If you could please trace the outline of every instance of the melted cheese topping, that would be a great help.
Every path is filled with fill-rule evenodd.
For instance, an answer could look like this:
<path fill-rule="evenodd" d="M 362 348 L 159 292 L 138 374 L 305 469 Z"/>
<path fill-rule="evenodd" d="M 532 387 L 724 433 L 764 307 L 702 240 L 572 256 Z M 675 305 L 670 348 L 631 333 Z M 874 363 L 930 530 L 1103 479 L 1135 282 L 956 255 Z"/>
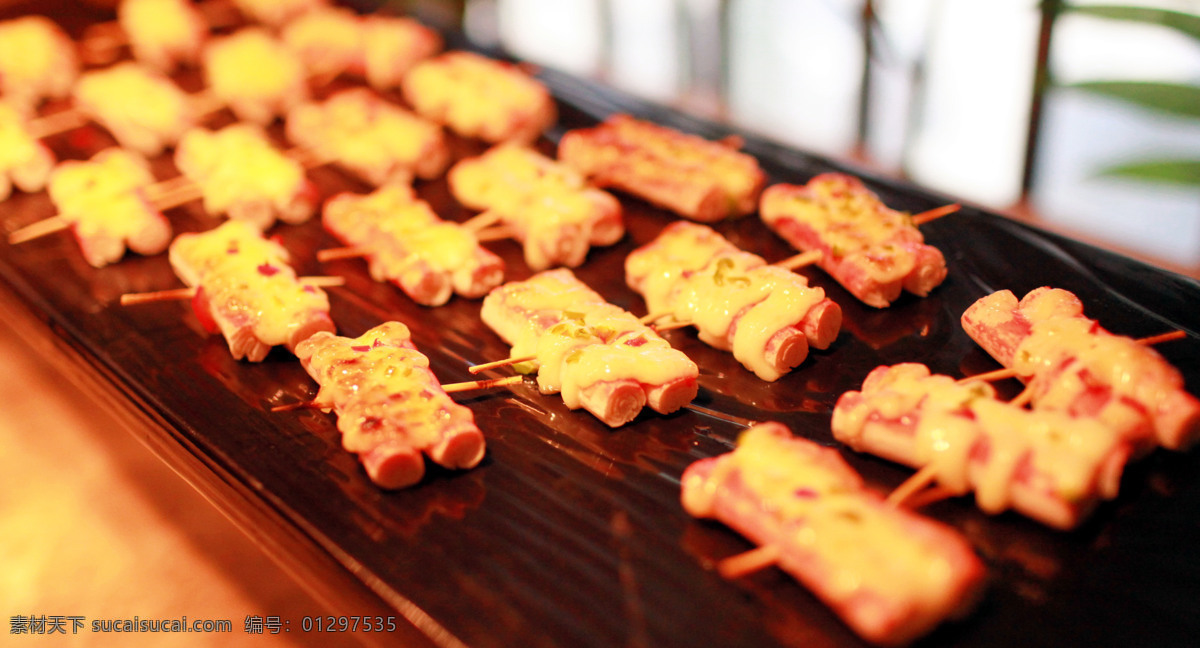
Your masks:
<path fill-rule="evenodd" d="M 839 601 L 863 589 L 901 600 L 918 600 L 944 590 L 953 577 L 953 567 L 941 554 L 938 546 L 913 535 L 905 523 L 910 514 L 883 506 L 879 500 L 865 495 L 860 478 L 831 450 L 792 436 L 779 424 L 765 424 L 743 431 L 735 451 L 724 457 L 710 481 L 718 486 L 736 475 L 758 499 L 765 513 L 775 518 L 784 537 L 768 539 L 801 554 L 816 556 L 828 571 L 828 595 Z"/>
<path fill-rule="evenodd" d="M 159 152 L 164 144 L 176 142 L 186 129 L 195 123 L 187 96 L 166 77 L 135 63 L 122 63 L 104 70 L 83 74 L 74 91 L 74 97 L 80 107 L 109 130 L 126 145 L 153 155 Z"/>
<path fill-rule="evenodd" d="M 429 152 L 444 145 L 441 128 L 383 100 L 368 89 L 353 89 L 337 93 L 323 102 L 300 105 L 289 113 L 287 126 L 289 139 L 298 144 L 320 151 L 347 167 L 374 179 L 382 179 L 397 169 L 415 169 Z"/>
<path fill-rule="evenodd" d="M 744 197 L 753 194 L 760 181 L 760 171 L 757 161 L 752 157 L 724 145 L 649 122 L 635 119 L 627 115 L 615 115 L 597 127 L 599 142 L 608 150 L 600 156 L 629 169 L 631 175 L 652 178 L 665 175 L 686 178 L 689 183 L 716 183 L 726 196 L 729 211 L 737 211 Z"/>
<path fill-rule="evenodd" d="M 241 221 L 229 221 L 219 227 L 204 233 L 179 235 L 170 247 L 170 260 L 177 273 L 186 284 L 200 287 L 206 296 L 212 312 L 235 326 L 250 325 L 257 339 L 270 346 L 282 345 L 290 341 L 292 332 L 309 320 L 308 315 L 315 311 L 328 312 L 329 306 L 327 295 L 317 287 L 300 283 L 293 269 L 286 262 L 286 250 L 278 243 L 265 239 L 258 230 Z"/>
<path fill-rule="evenodd" d="M 137 155 L 119 149 L 111 148 L 100 152 L 88 161 L 69 161 L 61 163 L 51 174 L 47 190 L 61 217 L 88 231 L 106 231 L 108 227 L 116 227 L 125 232 L 135 232 L 150 211 L 138 191 L 155 181 L 145 160 Z M 121 236 L 113 231 L 112 236 Z"/>
<path fill-rule="evenodd" d="M 319 333 L 298 350 L 308 371 L 321 386 L 315 401 L 332 407 L 339 413 L 338 428 L 343 432 L 343 446 L 350 452 L 368 452 L 385 439 L 400 440 L 417 449 L 427 449 L 439 442 L 447 425 L 457 420 L 474 420 L 470 410 L 454 402 L 441 388 L 429 367 L 429 360 L 412 345 L 407 327 L 397 322 L 389 322 L 368 331 L 355 339 Z"/>
<path fill-rule="evenodd" d="M 438 272 L 451 273 L 460 268 L 477 266 L 481 248 L 473 234 L 460 225 L 440 220 L 427 203 L 418 199 L 409 187 L 392 185 L 358 198 L 346 194 L 327 204 L 323 217 L 326 224 L 346 243 L 371 250 L 372 275 L 397 281 L 416 258 Z"/>
<path fill-rule="evenodd" d="M 207 29 L 200 14 L 191 3 L 184 0 L 123 0 L 117 7 L 118 22 L 138 57 L 162 69 L 168 69 L 175 58 L 193 62 L 197 57 Z"/>
<path fill-rule="evenodd" d="M 0 174 L 9 173 L 18 168 L 36 161 L 39 154 L 40 143 L 29 135 L 26 129 L 26 122 L 18 111 L 10 104 L 0 101 Z"/>
<path fill-rule="evenodd" d="M 373 87 L 381 89 L 397 86 L 405 74 L 419 61 L 435 54 L 442 48 L 442 38 L 437 32 L 409 18 L 374 15 L 363 27 L 363 52 L 367 81 Z"/>
<path fill-rule="evenodd" d="M 251 20 L 273 26 L 278 26 L 306 13 L 323 8 L 329 4 L 329 0 L 232 0 L 238 9 Z"/>
<path fill-rule="evenodd" d="M 263 200 L 277 210 L 284 210 L 303 189 L 306 181 L 305 171 L 300 163 L 276 150 L 261 129 L 249 124 L 235 124 L 214 132 L 199 128 L 188 131 L 181 141 L 175 156 L 176 164 L 184 175 L 199 186 L 203 193 L 205 209 L 212 214 L 226 213 L 239 204 Z M 264 228 L 271 223 L 262 223 Z"/>
<path fill-rule="evenodd" d="M 297 56 L 265 31 L 258 28 L 244 28 L 234 34 L 214 40 L 204 51 L 204 68 L 208 85 L 214 95 L 227 101 L 278 102 L 293 94 L 306 83 L 306 74 L 303 65 Z"/>
<path fill-rule="evenodd" d="M 526 243 L 526 255 L 532 267 L 545 268 L 563 260 L 552 257 L 562 237 L 579 239 L 572 248 L 585 250 L 592 239 L 594 226 L 620 209 L 617 202 L 605 193 L 589 186 L 580 173 L 525 147 L 505 143 L 492 148 L 482 156 L 462 161 L 451 170 L 450 180 L 452 190 L 459 201 L 476 209 L 489 210 L 501 216 L 515 231 L 518 238 Z M 566 265 L 578 265 L 582 258 L 570 260 Z"/>
<path fill-rule="evenodd" d="M 339 73 L 362 60 L 362 20 L 350 9 L 321 7 L 304 13 L 285 25 L 282 32 L 282 40 L 291 49 L 298 54 L 311 71 Z"/>
<path fill-rule="evenodd" d="M 488 296 L 493 303 L 502 299 L 507 319 L 515 324 L 509 330 L 497 332 L 513 342 L 513 356 L 537 355 L 539 389 L 544 393 L 561 392 L 565 403 L 573 409 L 582 406 L 581 392 L 601 381 L 632 380 L 648 385 L 660 385 L 698 374 L 697 365 L 626 311 L 606 302 L 566 269 L 540 273 L 526 281 L 507 284 Z"/>
<path fill-rule="evenodd" d="M 827 254 L 863 269 L 872 278 L 881 282 L 900 280 L 911 273 L 916 263 L 914 244 L 923 244 L 923 238 L 908 214 L 890 209 L 856 179 L 842 174 L 825 174 L 815 178 L 803 187 L 789 187 L 773 195 L 783 197 L 772 201 L 771 209 L 763 208 L 764 217 L 769 224 L 784 218 L 797 220 L 816 231 Z"/>
<path fill-rule="evenodd" d="M 0 87 L 8 98 L 22 105 L 31 105 L 43 97 L 61 97 L 68 93 L 78 74 L 79 64 L 75 56 L 74 44 L 53 21 L 41 16 L 25 16 L 0 23 Z"/>
<path fill-rule="evenodd" d="M 854 408 L 839 407 L 833 424 L 835 436 L 857 450 L 873 451 L 862 432 L 874 422 L 900 426 L 895 435 L 911 434 L 907 464 L 935 467 L 938 483 L 960 494 L 974 489 L 980 509 L 995 514 L 1012 506 L 1013 484 L 1019 480 L 1019 471 L 1027 466 L 1040 487 L 1069 503 L 1096 496 L 1097 479 L 1103 463 L 1122 442 L 1115 430 L 1093 419 L 1072 417 L 1056 412 L 1037 410 L 1031 411 L 996 400 L 992 386 L 978 382 L 960 383 L 945 375 L 930 375 L 925 366 L 910 362 L 874 372 L 862 391 L 863 400 Z M 911 425 L 911 432 L 901 431 Z"/>
<path fill-rule="evenodd" d="M 512 131 L 553 113 L 553 105 L 548 92 L 542 84 L 513 66 L 469 52 L 455 51 L 417 63 L 404 78 L 403 88 L 405 97 L 418 113 L 445 124 L 462 135 L 492 141 L 502 141 L 514 135 Z"/>
<path fill-rule="evenodd" d="M 1032 376 L 1035 382 L 1034 403 L 1039 408 L 1070 410 L 1078 398 L 1093 386 L 1111 390 L 1114 396 L 1126 398 L 1145 405 L 1148 416 L 1153 416 L 1159 402 L 1182 388 L 1182 378 L 1178 370 L 1168 364 L 1155 350 L 1128 337 L 1114 335 L 1102 329 L 1095 321 L 1082 317 L 1066 316 L 1035 320 L 1030 334 L 1017 347 L 1012 368 L 1021 376 Z"/>

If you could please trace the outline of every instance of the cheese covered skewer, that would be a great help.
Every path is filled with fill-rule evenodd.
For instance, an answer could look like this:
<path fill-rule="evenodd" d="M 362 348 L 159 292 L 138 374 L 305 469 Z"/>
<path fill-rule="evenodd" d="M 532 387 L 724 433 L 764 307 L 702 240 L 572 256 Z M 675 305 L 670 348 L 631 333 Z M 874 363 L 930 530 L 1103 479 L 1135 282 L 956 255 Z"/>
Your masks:
<path fill-rule="evenodd" d="M 207 85 L 214 97 L 229 107 L 240 120 L 262 125 L 269 124 L 275 117 L 285 115 L 288 110 L 309 98 L 307 72 L 299 58 L 281 42 L 262 29 L 251 27 L 212 40 L 203 51 L 203 66 Z"/>
<path fill-rule="evenodd" d="M 485 438 L 475 423 L 471 410 L 453 401 L 441 387 L 429 367 L 429 360 L 413 346 L 408 328 L 399 322 L 389 322 L 376 327 L 356 338 L 339 337 L 328 332 L 319 332 L 297 345 L 296 354 L 304 368 L 321 387 L 312 405 L 335 411 L 343 446 L 347 451 L 356 453 L 372 481 L 383 488 L 396 489 L 417 484 L 425 474 L 425 455 L 441 466 L 452 469 L 470 469 L 479 464 L 485 453 Z"/>
<path fill-rule="evenodd" d="M 244 221 L 229 221 L 208 232 L 180 234 L 169 246 L 169 258 L 172 268 L 186 285 L 196 289 L 192 304 L 197 316 L 208 331 L 219 332 L 225 337 L 234 358 L 257 362 L 262 361 L 274 346 L 284 346 L 294 351 L 299 343 L 320 331 L 335 332 L 335 327 L 330 317 L 328 297 L 319 287 L 301 282 L 288 262 L 288 252 L 279 243 L 266 239 L 256 227 Z"/>
<path fill-rule="evenodd" d="M 79 73 L 80 64 L 75 52 L 74 44 L 56 23 L 44 16 L 26 16 L 0 22 L 0 92 L 8 102 L 22 112 L 31 112 L 45 99 L 67 97 Z"/>
<path fill-rule="evenodd" d="M 231 219 L 248 221 L 264 231 L 278 219 L 290 224 L 305 222 L 315 213 L 319 197 L 315 186 L 307 177 L 302 164 L 284 154 L 273 146 L 262 129 L 250 124 L 234 124 L 217 131 L 197 127 L 184 135 L 175 151 L 175 163 L 185 178 L 196 186 L 203 200 L 205 211 L 213 215 L 227 214 Z"/>
<path fill-rule="evenodd" d="M 888 506 L 881 497 L 865 489 L 862 478 L 832 449 L 793 435 L 780 423 L 762 423 L 743 432 L 733 452 L 695 462 L 683 472 L 681 501 L 685 510 L 693 516 L 716 519 L 761 546 L 775 548 L 778 566 L 801 582 L 865 640 L 882 645 L 904 645 L 925 634 L 946 619 L 964 615 L 979 597 L 984 586 L 985 570 L 965 539 L 951 528 L 903 509 Z"/>
<path fill-rule="evenodd" d="M 535 272 L 556 266 L 576 267 L 582 264 L 591 245 L 607 246 L 616 243 L 625 233 L 621 204 L 611 194 L 589 186 L 579 173 L 526 147 L 513 144 L 503 144 L 494 147 L 481 156 L 460 161 L 449 171 L 448 178 L 452 192 L 459 202 L 473 209 L 485 210 L 510 228 L 523 245 L 525 261 Z"/>
<path fill-rule="evenodd" d="M 1174 450 L 1184 450 L 1200 439 L 1200 400 L 1185 391 L 1182 375 L 1151 347 L 1128 337 L 1115 335 L 1083 314 L 1083 303 L 1073 294 L 1064 290 L 1044 287 L 1033 290 L 1020 300 L 1009 290 L 998 291 L 977 301 L 964 312 L 961 323 L 968 335 L 1004 366 L 1012 369 L 1029 387 L 1033 408 L 1062 411 L 1075 416 L 1095 417 L 1114 427 L 1142 453 L 1157 445 Z"/>
<path fill-rule="evenodd" d="M 117 21 L 136 59 L 145 64 L 168 74 L 183 64 L 195 64 L 199 62 L 201 51 L 208 35 L 208 27 L 202 15 L 189 0 L 121 0 L 117 7 Z"/>
<path fill-rule="evenodd" d="M 166 249 L 171 239 L 171 227 L 161 212 L 154 208 L 144 195 L 144 189 L 155 182 L 147 162 L 138 155 L 111 147 L 100 152 L 87 161 L 66 161 L 59 164 L 50 175 L 47 191 L 58 212 L 58 218 L 70 227 L 78 242 L 83 256 L 91 266 L 100 267 L 120 260 L 128 249 L 146 255 L 158 254 Z"/>
<path fill-rule="evenodd" d="M 359 88 L 339 92 L 321 102 L 309 102 L 298 105 L 288 112 L 286 122 L 287 138 L 294 143 L 316 152 L 319 157 L 335 160 L 337 164 L 371 185 L 380 186 L 389 183 L 408 183 L 415 177 L 426 179 L 436 178 L 445 171 L 450 155 L 441 127 L 414 115 L 384 100 L 369 89 Z"/>
<path fill-rule="evenodd" d="M 630 253 L 625 262 L 626 283 L 645 298 L 649 313 L 672 314 L 675 319 L 695 325 L 701 340 L 718 349 L 731 351 L 736 359 L 763 380 L 775 381 L 806 359 L 809 347 L 825 349 L 836 339 L 843 319 L 840 307 L 825 296 L 823 289 L 808 286 L 805 278 L 789 270 L 767 264 L 761 257 L 744 252 L 707 226 L 681 221 L 670 224 L 656 239 Z"/>
<path fill-rule="evenodd" d="M 538 81 L 513 65 L 466 51 L 451 51 L 422 61 L 413 66 L 402 79 L 401 88 L 405 100 L 423 117 L 442 124 L 460 135 L 493 143 L 506 141 L 532 142 L 557 119 L 557 108 L 548 90 Z"/>
<path fill-rule="evenodd" d="M 45 188 L 56 161 L 54 153 L 44 144 L 29 133 L 26 120 L 22 116 L 20 111 L 4 101 L 0 101 L 0 201 L 5 200 L 10 196 L 14 186 L 20 190 L 27 193 L 39 191 Z"/>
<path fill-rule="evenodd" d="M 485 297 L 480 314 L 484 322 L 512 346 L 512 357 L 534 356 L 539 390 L 545 394 L 561 392 L 565 405 L 573 409 L 582 407 L 613 428 L 629 422 L 647 405 L 659 413 L 670 413 L 691 402 L 698 390 L 698 369 L 693 362 L 625 310 L 608 303 L 565 268 L 540 273 L 525 281 L 508 283 L 494 289 Z"/>
<path fill-rule="evenodd" d="M 992 515 L 1010 508 L 1054 528 L 1069 529 L 1079 525 L 1101 500 L 1116 497 L 1123 469 L 1132 447 L 1114 430 L 1096 419 L 1043 410 L 1029 410 L 997 400 L 991 385 L 977 381 L 964 383 L 943 375 L 932 375 L 925 365 L 908 363 L 876 368 L 866 377 L 861 390 L 844 393 L 835 405 L 832 421 L 833 436 L 853 448 L 916 468 L 932 469 L 939 485 L 957 495 L 974 491 L 979 508 Z"/>
<path fill-rule="evenodd" d="M 164 75 L 136 63 L 126 62 L 101 70 L 84 73 L 76 85 L 73 95 L 76 108 L 108 130 L 121 145 L 148 157 L 155 157 L 178 142 L 185 132 L 197 125 L 197 115 L 192 99 Z"/>
<path fill-rule="evenodd" d="M 709 222 L 747 214 L 754 210 L 766 178 L 756 159 L 739 151 L 728 142 L 715 142 L 618 113 L 594 127 L 568 131 L 561 139 L 558 150 L 559 159 L 577 169 L 599 186 L 619 189 L 693 220 Z"/>
<path fill-rule="evenodd" d="M 813 178 L 805 185 L 777 184 L 766 189 L 761 197 L 760 213 L 762 220 L 781 237 L 800 250 L 818 250 L 823 254 L 817 264 L 857 298 L 870 306 L 884 309 L 898 298 L 903 290 L 923 297 L 945 280 L 947 272 L 942 252 L 928 245 L 908 214 L 889 209 L 855 177 L 838 173 L 824 173 Z"/>
<path fill-rule="evenodd" d="M 344 193 L 331 198 L 324 207 L 322 221 L 326 230 L 367 258 L 371 277 L 378 281 L 391 281 L 418 303 L 429 306 L 438 306 L 447 302 L 453 292 L 468 298 L 480 298 L 503 281 L 504 263 L 498 256 L 480 246 L 473 233 L 457 223 L 440 220 L 426 202 L 418 199 L 409 186 L 391 185 L 364 196 Z"/>

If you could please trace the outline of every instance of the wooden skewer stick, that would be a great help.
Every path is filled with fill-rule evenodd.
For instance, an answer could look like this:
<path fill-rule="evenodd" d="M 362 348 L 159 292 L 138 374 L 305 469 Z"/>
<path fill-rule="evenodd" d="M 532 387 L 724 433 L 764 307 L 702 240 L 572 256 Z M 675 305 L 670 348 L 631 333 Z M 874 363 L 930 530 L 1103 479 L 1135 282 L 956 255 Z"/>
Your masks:
<path fill-rule="evenodd" d="M 503 219 L 501 215 L 494 211 L 490 210 L 481 213 L 463 223 L 462 227 L 475 232 L 479 232 L 493 225 L 500 223 Z"/>
<path fill-rule="evenodd" d="M 506 239 L 515 238 L 515 232 L 509 226 L 497 226 L 477 232 L 476 239 L 481 242 Z"/>
<path fill-rule="evenodd" d="M 165 191 L 158 189 L 158 195 L 150 199 L 151 206 L 160 211 L 174 208 L 204 198 L 203 190 L 197 185 L 188 182 L 186 183 L 174 183 L 179 185 Z M 164 183 L 157 183 L 154 187 Z"/>
<path fill-rule="evenodd" d="M 342 259 L 367 257 L 373 253 L 370 249 L 363 247 L 342 247 L 340 248 L 329 248 L 317 251 L 316 257 L 319 262 L 325 262 Z"/>
<path fill-rule="evenodd" d="M 721 576 L 727 579 L 737 579 L 759 571 L 777 563 L 780 556 L 779 548 L 775 545 L 763 545 L 754 549 L 724 559 L 718 562 L 716 569 Z"/>
<path fill-rule="evenodd" d="M 8 242 L 13 245 L 18 244 L 70 228 L 72 224 L 69 220 L 60 216 L 52 216 L 45 219 L 20 228 L 10 233 L 8 237 Z"/>
<path fill-rule="evenodd" d="M 888 505 L 894 507 L 900 507 L 915 494 L 934 482 L 937 477 L 936 468 L 932 465 L 926 465 L 911 476 L 890 493 L 884 502 Z"/>
<path fill-rule="evenodd" d="M 775 263 L 772 265 L 790 270 L 794 270 L 820 261 L 824 253 L 820 250 L 811 250 L 806 252 L 798 254 Z"/>
<path fill-rule="evenodd" d="M 274 406 L 269 410 L 272 412 L 280 412 L 293 411 L 303 409 L 323 409 L 330 408 L 333 406 L 315 401 L 298 401 L 298 402 Z"/>
<path fill-rule="evenodd" d="M 939 485 L 934 485 L 923 490 L 908 497 L 905 503 L 908 508 L 914 510 L 920 509 L 936 502 L 953 497 L 955 493 L 948 489 Z"/>
<path fill-rule="evenodd" d="M 911 217 L 913 224 L 919 226 L 941 217 L 957 212 L 961 209 L 961 205 L 957 203 L 953 203 L 916 214 Z"/>
<path fill-rule="evenodd" d="M 505 358 L 505 359 L 474 365 L 468 368 L 468 373 L 475 374 L 494 368 L 516 364 L 523 362 L 536 361 L 537 355 L 529 355 L 527 356 Z"/>
<path fill-rule="evenodd" d="M 183 288 L 170 289 L 141 293 L 127 293 L 122 295 L 120 299 L 120 305 L 131 305 L 162 301 L 177 301 L 190 299 L 194 297 L 197 291 L 197 287 L 181 287 Z M 303 276 L 297 278 L 298 283 L 319 287 L 336 287 L 345 285 L 345 278 L 340 276 Z"/>
<path fill-rule="evenodd" d="M 485 389 L 516 384 L 524 380 L 523 376 L 517 375 L 503 378 L 455 383 L 442 385 L 442 389 L 447 393 L 451 393 L 474 390 Z"/>
<path fill-rule="evenodd" d="M 1166 333 L 1137 339 L 1137 342 L 1144 345 L 1156 345 L 1162 343 L 1187 338 L 1187 333 L 1181 330 L 1177 330 Z"/>
<path fill-rule="evenodd" d="M 1033 397 L 1033 391 L 1031 386 L 1026 386 L 1018 395 L 1009 401 L 1010 404 L 1017 407 L 1024 407 L 1030 403 Z"/>
<path fill-rule="evenodd" d="M 196 289 L 192 287 L 181 288 L 142 293 L 129 293 L 121 295 L 120 300 L 120 305 L 133 305 L 161 301 L 178 301 L 190 299 L 194 297 L 196 293 Z"/>
<path fill-rule="evenodd" d="M 31 138 L 39 139 L 78 128 L 83 126 L 89 122 L 89 117 L 74 107 L 49 115 L 31 120 L 26 124 L 26 131 Z"/>

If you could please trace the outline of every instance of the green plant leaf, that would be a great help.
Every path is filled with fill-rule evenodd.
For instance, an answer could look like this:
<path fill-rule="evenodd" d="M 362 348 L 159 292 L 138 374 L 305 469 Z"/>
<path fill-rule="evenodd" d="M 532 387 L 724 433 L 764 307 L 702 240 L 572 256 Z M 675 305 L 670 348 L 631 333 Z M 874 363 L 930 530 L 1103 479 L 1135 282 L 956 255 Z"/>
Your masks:
<path fill-rule="evenodd" d="M 1135 6 L 1101 5 L 1064 5 L 1061 12 L 1080 14 L 1109 19 L 1158 25 L 1172 29 L 1194 39 L 1200 41 L 1200 15 L 1191 14 L 1163 9 Z"/>
<path fill-rule="evenodd" d="M 1200 87 L 1182 84 L 1159 82 L 1122 81 L 1092 81 L 1065 85 L 1065 87 L 1082 89 L 1086 91 L 1132 103 L 1147 108 L 1184 117 L 1200 118 Z"/>
<path fill-rule="evenodd" d="M 1143 182 L 1189 186 L 1200 186 L 1200 160 L 1181 160 L 1151 160 L 1127 163 L 1108 167 L 1099 172 L 1099 176 L 1121 178 Z"/>

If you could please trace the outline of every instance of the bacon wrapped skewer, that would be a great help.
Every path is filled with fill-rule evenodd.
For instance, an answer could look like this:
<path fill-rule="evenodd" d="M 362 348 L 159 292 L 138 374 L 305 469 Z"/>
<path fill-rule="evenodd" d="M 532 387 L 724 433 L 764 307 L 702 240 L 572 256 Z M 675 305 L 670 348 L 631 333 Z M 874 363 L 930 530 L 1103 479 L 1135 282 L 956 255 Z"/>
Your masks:
<path fill-rule="evenodd" d="M 180 234 L 169 246 L 169 259 L 172 267 L 185 285 L 195 289 L 192 305 L 201 324 L 210 332 L 219 332 L 225 337 L 234 359 L 261 362 L 273 347 L 281 345 L 294 352 L 299 343 L 320 331 L 335 332 L 335 327 L 329 315 L 328 297 L 319 287 L 300 281 L 288 262 L 288 252 L 279 243 L 264 238 L 260 230 L 243 221 L 229 221 L 214 229 L 203 233 Z"/>
<path fill-rule="evenodd" d="M 292 20 L 309 12 L 319 10 L 326 7 L 330 4 L 329 0 L 232 0 L 234 4 L 247 20 L 276 28 L 280 27 Z"/>
<path fill-rule="evenodd" d="M 335 160 L 337 164 L 375 187 L 390 183 L 408 184 L 414 176 L 424 179 L 436 178 L 446 170 L 450 156 L 441 127 L 425 120 L 386 101 L 367 88 L 357 88 L 338 92 L 324 101 L 300 104 L 288 112 L 285 131 L 289 140 L 315 152 L 319 158 Z"/>
<path fill-rule="evenodd" d="M 430 120 L 443 124 L 460 135 L 493 143 L 506 141 L 532 142 L 557 119 L 557 108 L 547 89 L 539 82 L 513 65 L 465 51 L 451 51 L 417 63 L 402 79 L 401 88 L 404 97 L 417 113 Z"/>
<path fill-rule="evenodd" d="M 766 178 L 756 159 L 738 151 L 732 141 L 715 142 L 621 114 L 610 117 L 598 126 L 568 131 L 561 139 L 558 150 L 559 159 L 579 170 L 599 186 L 619 189 L 693 220 L 709 222 L 747 214 L 754 210 Z"/>
<path fill-rule="evenodd" d="M 36 192 L 45 188 L 56 161 L 54 153 L 42 142 L 30 135 L 27 129 L 27 123 L 18 110 L 4 101 L 0 101 L 0 201 L 5 200 L 10 196 L 14 185 L 23 192 Z"/>
<path fill-rule="evenodd" d="M 79 73 L 80 65 L 73 42 L 53 21 L 42 16 L 25 16 L 0 23 L 0 92 L 7 101 L 24 113 L 32 112 L 43 99 L 67 97 Z"/>
<path fill-rule="evenodd" d="M 196 126 L 197 120 L 194 107 L 188 96 L 166 76 L 136 63 L 126 62 L 102 70 L 85 73 L 76 85 L 73 95 L 76 108 L 107 129 L 122 146 L 149 157 L 155 157 L 178 142 L 185 132 Z"/>
<path fill-rule="evenodd" d="M 435 55 L 443 49 L 444 41 L 438 32 L 410 18 L 374 15 L 364 19 L 362 38 L 363 42 L 363 62 L 367 84 L 378 90 L 398 88 L 407 72 L 419 62 Z"/>
<path fill-rule="evenodd" d="M 861 477 L 832 449 L 795 436 L 779 423 L 762 423 L 743 432 L 734 452 L 695 462 L 683 472 L 681 498 L 684 509 L 693 516 L 716 519 L 760 545 L 774 550 L 778 566 L 801 582 L 865 640 L 882 645 L 903 645 L 925 634 L 945 620 L 966 614 L 983 592 L 985 570 L 965 539 L 952 529 L 904 509 L 888 506 L 878 495 L 865 489 Z"/>
<path fill-rule="evenodd" d="M 526 147 L 513 144 L 503 144 L 492 148 L 481 156 L 460 161 L 449 171 L 448 178 L 452 192 L 459 202 L 473 209 L 488 211 L 508 227 L 523 245 L 525 261 L 535 272 L 559 265 L 576 267 L 582 264 L 591 245 L 614 245 L 625 233 L 621 204 L 611 194 L 589 186 L 579 173 Z"/>
<path fill-rule="evenodd" d="M 189 0 L 122 0 L 117 7 L 117 20 L 135 58 L 145 64 L 165 73 L 170 73 L 182 64 L 194 65 L 199 62 L 201 51 L 208 35 L 208 27 L 203 16 Z"/>
<path fill-rule="evenodd" d="M 359 255 L 367 256 L 371 277 L 378 281 L 391 281 L 418 303 L 429 306 L 438 306 L 448 302 L 452 292 L 468 298 L 482 297 L 503 280 L 504 264 L 498 256 L 480 246 L 473 233 L 456 223 L 442 221 L 424 201 L 418 199 L 410 187 L 391 185 L 364 196 L 343 193 L 331 198 L 324 207 L 322 221 L 325 228 Z"/>
<path fill-rule="evenodd" d="M 349 8 L 319 7 L 301 14 L 283 26 L 280 37 L 287 47 L 297 54 L 311 75 L 324 75 L 335 76 L 343 72 L 362 73 L 362 30 L 360 17 Z"/>
<path fill-rule="evenodd" d="M 408 328 L 399 322 L 389 322 L 373 328 L 357 338 L 341 337 L 321 331 L 297 345 L 296 353 L 305 369 L 321 386 L 313 405 L 336 411 L 343 448 L 357 454 L 371 480 L 382 488 L 398 489 L 417 484 L 425 474 L 425 455 L 437 464 L 450 469 L 470 469 L 479 464 L 485 453 L 485 438 L 475 423 L 471 410 L 450 399 L 429 367 L 429 360 L 413 346 Z"/>
<path fill-rule="evenodd" d="M 1182 375 L 1151 347 L 1128 337 L 1113 334 L 1083 314 L 1083 303 L 1073 294 L 1064 290 L 1044 287 L 1033 290 L 1020 300 L 1009 290 L 999 291 L 977 301 L 963 313 L 962 324 L 968 335 L 1004 366 L 1012 369 L 1017 377 L 1028 384 L 1033 408 L 1062 411 L 1074 416 L 1095 417 L 1120 431 L 1142 453 L 1157 445 L 1178 451 L 1192 446 L 1200 436 L 1200 400 L 1185 391 Z"/>
<path fill-rule="evenodd" d="M 66 161 L 59 164 L 50 175 L 47 191 L 58 212 L 58 217 L 72 229 L 84 257 L 91 266 L 100 267 L 120 260 L 128 249 L 144 255 L 158 254 L 166 249 L 171 239 L 171 227 L 161 212 L 154 208 L 144 195 L 144 189 L 155 181 L 147 162 L 138 155 L 111 147 L 100 152 L 88 161 Z"/>
<path fill-rule="evenodd" d="M 1010 508 L 1056 529 L 1073 529 L 1103 500 L 1117 496 L 1123 469 L 1133 449 L 1115 430 L 1093 418 L 1071 416 L 1061 412 L 1027 409 L 997 400 L 991 385 L 978 381 L 963 383 L 945 375 L 932 375 L 927 367 L 916 362 L 876 368 L 865 379 L 862 390 L 843 393 L 835 406 L 832 419 L 833 436 L 853 448 L 913 467 L 931 469 L 939 485 L 957 496 L 974 491 L 979 508 L 992 515 Z"/>
<path fill-rule="evenodd" d="M 633 251 L 626 259 L 626 284 L 644 296 L 650 314 L 671 314 L 677 320 L 695 325 L 701 340 L 718 349 L 731 351 L 736 359 L 763 380 L 775 381 L 805 360 L 810 346 L 824 350 L 836 339 L 842 322 L 842 311 L 820 288 L 808 286 L 805 278 L 784 268 L 769 265 L 761 257 L 742 251 L 707 226 L 681 221 L 670 224 L 655 240 Z"/>
<path fill-rule="evenodd" d="M 572 409 L 582 407 L 610 426 L 617 427 L 634 419 L 645 405 L 666 415 L 691 402 L 698 390 L 698 368 L 689 358 L 640 322 L 635 316 L 609 303 L 575 277 L 569 269 L 556 269 L 535 275 L 526 281 L 505 284 L 488 293 L 481 310 L 482 320 L 512 346 L 513 357 L 534 356 L 539 390 L 545 394 L 561 392 L 565 404 Z"/>
<path fill-rule="evenodd" d="M 232 219 L 249 221 L 264 231 L 278 219 L 290 224 L 305 222 L 315 213 L 319 197 L 315 185 L 308 179 L 301 163 L 283 154 L 272 145 L 263 130 L 251 124 L 234 124 L 214 132 L 199 127 L 184 134 L 175 152 L 175 164 L 186 178 L 197 186 L 203 198 L 205 210 L 211 215 L 227 214 Z"/>
<path fill-rule="evenodd" d="M 203 52 L 204 72 L 209 89 L 215 98 L 230 108 L 239 119 L 261 125 L 266 125 L 295 106 L 309 98 L 306 70 L 298 57 L 281 42 L 260 28 L 245 28 L 233 34 L 213 39 Z"/>
<path fill-rule="evenodd" d="M 821 250 L 822 258 L 816 263 L 862 302 L 877 308 L 888 307 L 904 290 L 923 297 L 943 282 L 947 271 L 941 251 L 927 244 L 908 214 L 889 209 L 855 177 L 837 173 L 825 173 L 812 178 L 807 185 L 774 184 L 763 192 L 760 209 L 762 220 L 781 237 L 800 250 Z"/>

